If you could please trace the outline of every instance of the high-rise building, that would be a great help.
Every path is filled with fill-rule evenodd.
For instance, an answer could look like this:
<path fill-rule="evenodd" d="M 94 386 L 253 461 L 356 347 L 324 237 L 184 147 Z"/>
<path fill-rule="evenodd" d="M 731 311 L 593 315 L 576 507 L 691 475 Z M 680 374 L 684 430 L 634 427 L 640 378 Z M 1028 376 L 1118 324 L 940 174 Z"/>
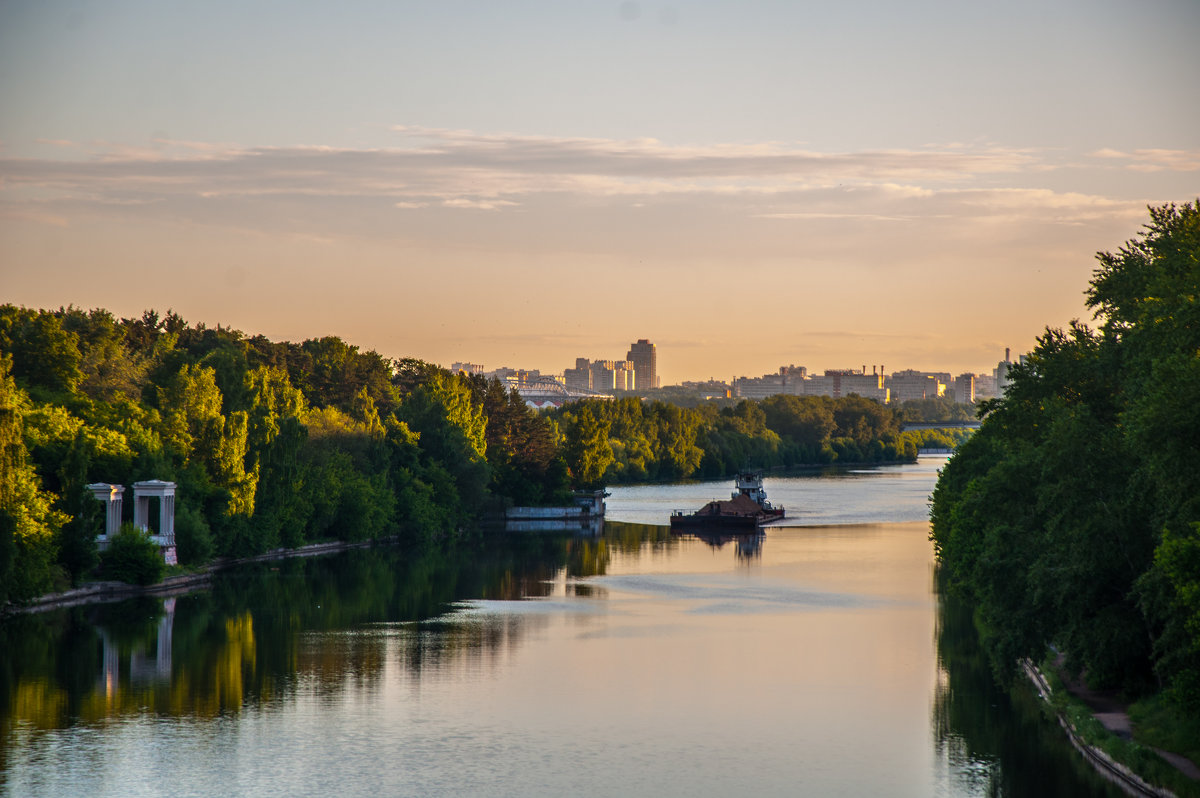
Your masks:
<path fill-rule="evenodd" d="M 564 381 L 567 388 L 574 391 L 587 392 L 592 390 L 592 384 L 590 362 L 587 358 L 577 358 L 575 369 L 564 369 Z"/>
<path fill-rule="evenodd" d="M 629 360 L 623 361 L 616 361 L 614 371 L 614 386 L 616 390 L 628 391 L 632 391 L 636 390 L 636 371 L 635 364 Z"/>
<path fill-rule="evenodd" d="M 999 362 L 993 372 L 996 383 L 995 390 L 998 395 L 1003 395 L 1008 384 L 1008 371 L 1012 365 L 1010 349 L 1006 347 L 1004 361 Z"/>
<path fill-rule="evenodd" d="M 590 363 L 592 390 L 609 394 L 614 391 L 616 387 L 615 373 L 616 369 L 616 362 L 611 360 L 597 360 Z"/>
<path fill-rule="evenodd" d="M 958 376 L 954 382 L 954 401 L 963 404 L 971 403 L 975 402 L 976 396 L 976 390 L 975 375 L 970 373 L 965 373 Z"/>
<path fill-rule="evenodd" d="M 633 362 L 635 377 L 635 390 L 643 390 L 660 387 L 656 361 L 656 346 L 647 339 L 640 339 L 631 345 L 626 359 Z"/>

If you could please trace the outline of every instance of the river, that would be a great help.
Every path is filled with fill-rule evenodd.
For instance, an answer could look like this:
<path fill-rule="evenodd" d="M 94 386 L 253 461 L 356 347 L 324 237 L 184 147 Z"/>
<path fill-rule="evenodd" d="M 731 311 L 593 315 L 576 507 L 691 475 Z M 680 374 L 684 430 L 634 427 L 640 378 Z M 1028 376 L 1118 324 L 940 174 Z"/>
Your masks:
<path fill-rule="evenodd" d="M 926 504 L 942 458 L 923 459 L 919 464 L 768 478 L 765 489 L 790 518 L 751 543 L 674 537 L 663 525 L 672 508 L 692 508 L 729 493 L 731 482 L 612 488 L 604 532 L 596 538 L 532 533 L 438 553 L 388 548 L 246 566 L 218 574 L 209 590 L 171 599 L 146 599 L 9 618 L 0 625 L 0 794 L 8 796 L 458 796 L 711 796 L 744 795 L 880 796 L 1115 796 L 1081 761 L 1027 691 L 996 688 L 976 644 L 969 611 L 935 594 Z"/>

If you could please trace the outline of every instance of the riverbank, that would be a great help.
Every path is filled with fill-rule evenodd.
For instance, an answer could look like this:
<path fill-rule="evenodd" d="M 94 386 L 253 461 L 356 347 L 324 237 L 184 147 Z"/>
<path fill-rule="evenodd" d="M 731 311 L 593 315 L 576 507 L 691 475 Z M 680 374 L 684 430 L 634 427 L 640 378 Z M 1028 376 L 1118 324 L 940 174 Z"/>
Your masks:
<path fill-rule="evenodd" d="M 1039 667 L 1028 660 L 1022 660 L 1022 669 L 1040 696 L 1052 710 L 1071 743 L 1098 772 L 1130 795 L 1152 798 L 1176 798 L 1180 796 L 1200 796 L 1200 769 L 1186 757 L 1135 742 L 1132 738 L 1133 727 L 1126 707 L 1118 704 L 1108 697 L 1096 697 L 1082 685 L 1065 682 L 1058 673 L 1049 679 Z M 1172 790 L 1151 782 L 1169 783 Z M 1055 690 L 1050 681 L 1056 682 L 1061 689 Z"/>
<path fill-rule="evenodd" d="M 11 605 L 0 609 L 0 617 L 12 614 L 33 613 L 84 605 L 118 601 L 141 596 L 153 596 L 164 597 L 180 595 L 207 587 L 213 573 L 242 564 L 321 555 L 371 547 L 379 544 L 392 545 L 398 541 L 398 536 L 391 537 L 359 542 L 335 541 L 317 543 L 295 548 L 279 548 L 261 554 L 239 558 L 218 558 L 195 572 L 168 576 L 159 582 L 146 586 L 114 581 L 92 582 L 67 591 L 45 594 L 21 605 Z"/>

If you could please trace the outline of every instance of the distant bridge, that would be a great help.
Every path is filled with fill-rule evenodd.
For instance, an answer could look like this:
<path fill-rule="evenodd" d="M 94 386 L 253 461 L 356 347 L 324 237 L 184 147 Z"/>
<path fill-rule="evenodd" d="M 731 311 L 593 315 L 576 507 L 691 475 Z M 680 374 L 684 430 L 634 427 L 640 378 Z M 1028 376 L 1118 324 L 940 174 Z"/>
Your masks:
<path fill-rule="evenodd" d="M 509 377 L 505 386 L 517 390 L 528 405 L 536 409 L 542 409 L 550 407 L 559 407 L 568 402 L 588 398 L 611 400 L 614 396 L 591 391 L 570 390 L 560 382 L 551 377 L 537 377 L 520 380 L 514 377 Z"/>
<path fill-rule="evenodd" d="M 958 421 L 956 422 L 905 422 L 901 424 L 901 430 L 921 430 L 944 429 L 978 429 L 982 426 L 980 421 Z"/>

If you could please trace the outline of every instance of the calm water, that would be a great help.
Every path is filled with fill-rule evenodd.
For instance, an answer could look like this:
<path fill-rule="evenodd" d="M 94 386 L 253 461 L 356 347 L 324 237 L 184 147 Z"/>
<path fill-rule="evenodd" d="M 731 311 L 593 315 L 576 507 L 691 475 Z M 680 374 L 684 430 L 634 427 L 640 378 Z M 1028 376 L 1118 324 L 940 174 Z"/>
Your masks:
<path fill-rule="evenodd" d="M 830 796 L 1107 795 L 1027 694 L 994 687 L 975 643 L 969 612 L 934 596 L 926 504 L 940 460 L 911 466 L 767 480 L 767 491 L 798 526 L 773 528 L 753 545 L 673 537 L 662 525 L 673 507 L 694 507 L 729 493 L 729 482 L 613 489 L 605 531 L 598 539 L 534 534 L 455 552 L 372 551 L 242 568 L 219 576 L 209 591 L 167 600 L 143 600 L 11 619 L 0 625 L 0 794 L 37 796 L 420 795 L 810 795 Z"/>

